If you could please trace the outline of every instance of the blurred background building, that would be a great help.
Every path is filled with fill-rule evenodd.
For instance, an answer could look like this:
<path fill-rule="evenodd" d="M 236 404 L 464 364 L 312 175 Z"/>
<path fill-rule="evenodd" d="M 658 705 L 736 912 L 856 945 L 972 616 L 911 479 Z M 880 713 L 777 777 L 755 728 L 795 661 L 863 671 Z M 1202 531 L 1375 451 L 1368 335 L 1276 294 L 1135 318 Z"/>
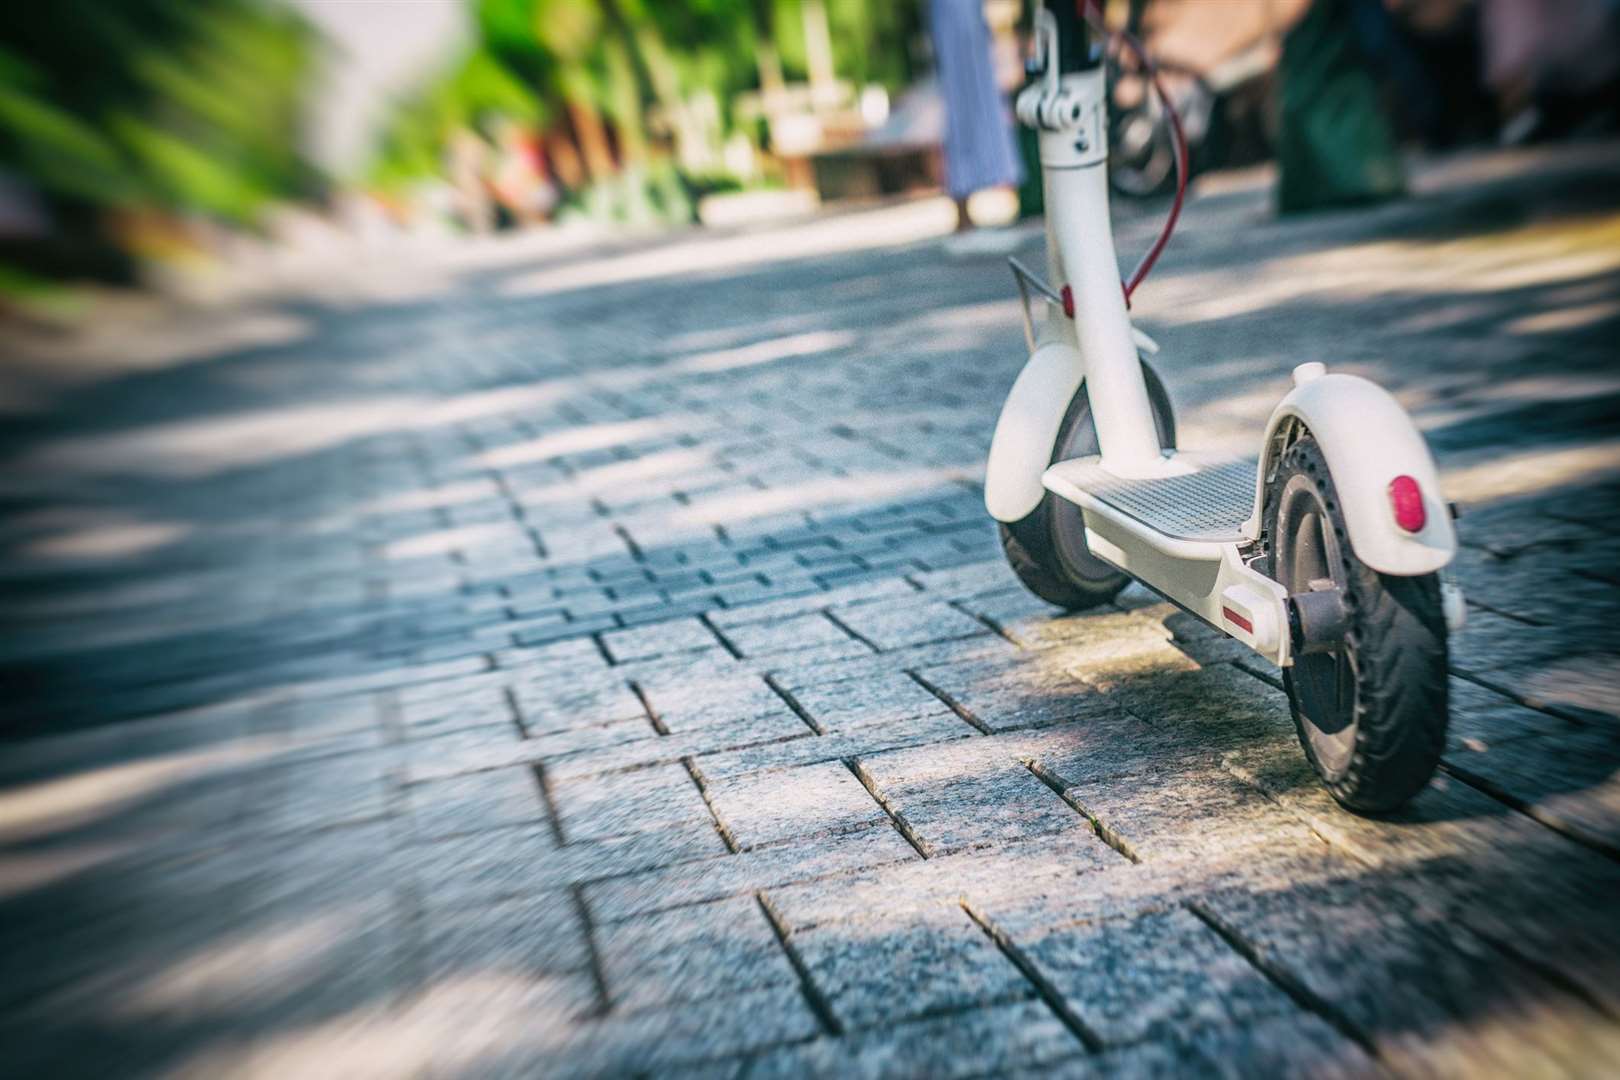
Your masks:
<path fill-rule="evenodd" d="M 812 210 L 821 201 L 895 195 L 939 186 L 942 120 L 921 2 L 836 0 L 470 0 L 429 4 L 311 0 L 64 0 L 11 13 L 0 45 L 0 302 L 15 310 L 48 310 L 64 280 L 132 284 L 159 268 L 208 264 L 248 244 L 295 241 L 305 233 L 490 232 L 576 223 L 603 227 L 733 223 Z M 1326 190 L 1396 146 L 1446 148 L 1477 141 L 1561 138 L 1614 127 L 1620 71 L 1617 0 L 1110 0 L 1109 22 L 1137 27 L 1164 64 L 1171 91 L 1188 120 L 1197 170 L 1283 157 L 1282 204 L 1351 201 Z M 1142 78 L 1121 59 L 1115 73 L 1114 184 L 1125 195 L 1156 196 L 1173 181 L 1166 119 Z M 1017 87 L 1027 7 L 1018 0 L 987 0 L 1002 87 Z M 1374 177 L 1347 193 L 1396 193 L 1399 182 Z M 1026 182 L 1023 211 L 1039 209 L 1038 185 Z"/>

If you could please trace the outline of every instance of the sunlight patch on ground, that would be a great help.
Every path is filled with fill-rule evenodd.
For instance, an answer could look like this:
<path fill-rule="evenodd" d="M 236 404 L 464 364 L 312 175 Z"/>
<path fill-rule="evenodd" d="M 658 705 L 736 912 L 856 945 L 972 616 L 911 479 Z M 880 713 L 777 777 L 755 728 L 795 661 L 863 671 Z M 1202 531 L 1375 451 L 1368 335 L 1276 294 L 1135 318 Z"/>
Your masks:
<path fill-rule="evenodd" d="M 819 325 L 822 320 L 820 314 L 781 315 L 762 322 L 750 319 L 736 325 L 690 331 L 676 335 L 662 343 L 666 355 L 674 356 L 694 352 L 734 348 L 749 339 L 757 339 L 761 333 L 778 336 L 800 332 Z"/>
<path fill-rule="evenodd" d="M 377 899 L 325 903 L 319 911 L 301 911 L 296 922 L 285 922 L 260 929 L 241 929 L 221 940 L 211 940 L 188 955 L 172 956 L 170 963 L 151 972 L 122 997 L 118 1010 L 132 1020 L 181 1008 L 195 1015 L 215 1012 L 229 1016 L 248 1002 L 293 999 L 336 973 L 329 970 L 335 956 L 384 914 Z"/>
<path fill-rule="evenodd" d="M 437 487 L 414 488 L 378 498 L 357 508 L 353 517 L 360 517 L 427 510 L 478 501 L 497 496 L 500 490 L 488 479 L 481 478 Z M 338 526 L 346 528 L 351 519 L 348 514 L 335 519 Z"/>
<path fill-rule="evenodd" d="M 204 1079 L 224 1075 L 390 1078 L 424 1073 L 423 1062 L 432 1063 L 428 1073 L 436 1076 L 545 1075 L 545 1052 L 568 1040 L 569 1028 L 582 1009 L 577 973 L 552 974 L 507 970 L 495 965 L 468 965 L 468 969 L 439 977 L 403 1000 L 360 1004 L 347 1011 L 305 1024 L 280 1026 L 255 1038 L 250 1045 L 223 1040 L 189 1061 L 179 1075 Z M 648 1024 L 646 1038 L 653 1039 L 657 1027 Z"/>
<path fill-rule="evenodd" d="M 1575 217 L 1527 225 L 1510 231 L 1444 241 L 1386 240 L 1342 246 L 1264 261 L 1253 267 L 1241 289 L 1234 289 L 1229 268 L 1175 275 L 1159 283 L 1142 307 L 1153 318 L 1173 326 L 1250 315 L 1320 294 L 1354 302 L 1386 294 L 1398 278 L 1400 295 L 1475 294 L 1576 282 L 1591 276 L 1620 270 L 1620 215 Z"/>
<path fill-rule="evenodd" d="M 333 447 L 349 440 L 394 429 L 422 413 L 422 400 L 405 396 L 383 397 L 270 409 L 155 425 L 121 433 L 69 439 L 53 443 L 11 464 L 8 471 L 19 481 L 49 484 L 61 473 L 84 475 L 127 475 L 163 479 L 196 479 L 286 459 Z"/>
<path fill-rule="evenodd" d="M 86 525 L 39 539 L 25 546 L 21 553 L 25 558 L 47 559 L 116 559 L 133 557 L 174 542 L 190 532 L 187 526 L 174 523 L 147 522 L 129 518 Z"/>
<path fill-rule="evenodd" d="M 856 341 L 856 335 L 846 331 L 814 331 L 775 339 L 741 347 L 706 352 L 680 358 L 671 362 L 665 370 L 682 374 L 706 374 L 762 365 L 782 360 L 829 352 L 847 347 Z"/>
<path fill-rule="evenodd" d="M 394 541 L 384 546 L 382 552 L 384 558 L 394 560 L 440 555 L 473 548 L 495 547 L 531 551 L 534 546 L 526 531 L 514 522 L 500 522 L 465 526 L 422 534 Z"/>
<path fill-rule="evenodd" d="M 32 329 L 16 323 L 6 325 L 0 338 L 0 401 L 20 410 L 51 404 L 56 394 L 73 387 L 173 367 L 225 354 L 288 346 L 311 335 L 310 321 L 284 312 L 264 310 L 166 310 L 162 301 L 146 295 L 115 297 L 110 293 L 97 307 L 93 318 L 82 321 L 68 334 L 56 329 Z"/>
<path fill-rule="evenodd" d="M 693 424 L 678 424 L 669 419 L 642 419 L 636 420 L 588 425 L 558 431 L 524 442 L 499 447 L 485 452 L 473 460 L 480 466 L 496 469 L 539 462 L 566 455 L 615 447 L 639 441 L 692 430 Z"/>
<path fill-rule="evenodd" d="M 0 844 L 14 844 L 40 840 L 67 830 L 85 827 L 115 814 L 137 802 L 188 781 L 241 762 L 252 746 L 239 741 L 220 748 L 185 752 L 109 765 L 73 775 L 13 788 L 0 793 Z"/>
<path fill-rule="evenodd" d="M 674 480 L 682 474 L 694 473 L 711 468 L 715 453 L 709 449 L 674 449 L 582 470 L 566 481 L 532 486 L 514 485 L 514 493 L 520 495 L 524 504 L 546 504 L 575 501 L 583 495 L 623 495 L 626 488 L 640 484 L 648 495 L 669 495 L 679 487 Z"/>
<path fill-rule="evenodd" d="M 0 853 L 0 901 L 26 896 L 30 893 L 68 881 L 98 866 L 139 853 L 141 845 L 135 842 L 121 843 L 100 841 L 92 843 L 79 842 L 68 845 L 54 843 L 38 848 L 24 848 Z"/>
<path fill-rule="evenodd" d="M 1574 330 L 1584 328 L 1620 315 L 1620 301 L 1611 301 L 1606 303 L 1595 303 L 1562 308 L 1520 317 L 1506 324 L 1504 328 L 1507 332 L 1517 334 L 1534 334 Z"/>
<path fill-rule="evenodd" d="M 565 379 L 530 384 L 521 383 L 483 391 L 459 395 L 426 407 L 411 425 L 419 428 L 432 427 L 482 419 L 511 412 L 519 412 L 549 404 L 574 392 L 576 388 L 575 380 Z"/>
<path fill-rule="evenodd" d="M 8 479 L 0 489 L 26 491 L 51 483 L 52 475 L 124 475 L 166 479 L 198 479 L 326 450 L 352 440 L 409 428 L 422 429 L 474 421 L 546 406 L 578 390 L 574 380 L 556 380 L 534 384 L 520 384 L 460 395 L 440 401 L 411 396 L 393 395 L 278 408 L 155 425 L 114 434 L 72 438 L 55 442 L 7 465 Z"/>
<path fill-rule="evenodd" d="M 874 210 L 827 217 L 800 226 L 771 230 L 768 236 L 746 234 L 721 238 L 700 238 L 599 260 L 588 264 L 551 267 L 513 278 L 500 289 L 502 296 L 535 296 L 632 281 L 714 271 L 733 272 L 744 266 L 905 244 L 949 234 L 955 224 L 955 208 L 947 198 L 937 197 Z"/>
<path fill-rule="evenodd" d="M 1485 502 L 1523 496 L 1543 495 L 1555 489 L 1578 484 L 1590 486 L 1620 474 L 1620 440 L 1609 439 L 1518 454 L 1508 457 L 1492 456 L 1472 464 L 1442 469 L 1442 480 L 1447 498 L 1464 502 Z"/>
<path fill-rule="evenodd" d="M 818 509 L 852 503 L 878 502 L 904 495 L 913 495 L 945 487 L 964 476 L 962 470 L 955 468 L 932 468 L 821 478 L 807 484 L 793 485 L 741 495 L 731 492 L 717 499 L 699 501 L 672 514 L 672 521 L 678 526 L 730 525 L 787 512 Z"/>

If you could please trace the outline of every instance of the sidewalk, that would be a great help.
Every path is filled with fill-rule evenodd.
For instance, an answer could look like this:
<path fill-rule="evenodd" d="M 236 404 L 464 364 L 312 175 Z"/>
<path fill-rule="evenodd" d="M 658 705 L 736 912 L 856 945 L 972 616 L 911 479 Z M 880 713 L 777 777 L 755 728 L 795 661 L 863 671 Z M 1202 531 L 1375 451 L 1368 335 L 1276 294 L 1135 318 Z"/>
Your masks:
<path fill-rule="evenodd" d="M 9 420 L 0 438 L 0 718 L 0 1022 L 13 1075 L 802 1076 L 1611 1074 L 1620 1060 L 1620 175 L 1609 144 L 1454 159 L 1425 169 L 1414 200 L 1371 212 L 1275 221 L 1256 177 L 1214 178 L 1136 304 L 1177 407 L 1180 445 L 1245 453 L 1299 361 L 1370 375 L 1395 391 L 1430 435 L 1460 520 L 1470 625 L 1454 640 L 1452 741 L 1436 784 L 1399 817 L 1373 822 L 1338 811 L 1305 765 L 1274 670 L 1137 587 L 1105 612 L 1065 618 L 1021 591 L 1005 566 L 978 491 L 996 411 L 1022 360 L 1016 293 L 1003 265 L 945 259 L 926 203 L 880 208 L 774 231 L 396 269 L 405 288 L 279 302 L 274 335 L 62 386 L 54 410 Z M 1136 212 L 1122 229 L 1121 251 L 1140 251 L 1158 222 Z"/>

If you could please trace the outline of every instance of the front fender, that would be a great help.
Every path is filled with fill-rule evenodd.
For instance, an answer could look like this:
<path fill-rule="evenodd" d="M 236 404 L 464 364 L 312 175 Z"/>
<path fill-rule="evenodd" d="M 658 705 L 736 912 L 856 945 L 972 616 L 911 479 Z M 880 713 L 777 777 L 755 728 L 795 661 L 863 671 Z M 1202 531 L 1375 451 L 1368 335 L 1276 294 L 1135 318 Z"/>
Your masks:
<path fill-rule="evenodd" d="M 1327 462 L 1336 489 L 1354 553 L 1360 561 L 1383 574 L 1414 576 L 1438 571 L 1452 560 L 1458 546 L 1448 503 L 1443 498 L 1438 472 L 1426 442 L 1403 408 L 1387 391 L 1367 379 L 1345 374 L 1325 374 L 1296 386 L 1273 411 L 1264 440 L 1264 459 L 1257 471 L 1256 516 L 1249 524 L 1250 535 L 1258 535 L 1266 490 L 1282 452 L 1305 430 L 1315 438 Z M 1396 525 L 1388 491 L 1392 479 L 1403 474 L 1415 479 L 1420 489 L 1427 522 L 1418 533 L 1408 533 Z"/>
<path fill-rule="evenodd" d="M 1045 493 L 1041 478 L 1049 463 L 1065 413 L 1082 380 L 1083 363 L 1076 349 L 1063 341 L 1049 341 L 1037 347 L 1018 376 L 1004 404 L 994 432 L 986 469 L 985 506 L 995 520 L 1010 523 L 1021 519 L 1036 509 Z"/>

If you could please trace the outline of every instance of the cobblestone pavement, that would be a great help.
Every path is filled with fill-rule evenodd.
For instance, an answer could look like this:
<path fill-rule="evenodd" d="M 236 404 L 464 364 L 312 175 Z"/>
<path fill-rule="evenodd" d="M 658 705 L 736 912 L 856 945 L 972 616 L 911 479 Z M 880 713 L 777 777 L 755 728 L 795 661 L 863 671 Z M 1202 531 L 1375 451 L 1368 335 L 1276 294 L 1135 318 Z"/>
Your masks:
<path fill-rule="evenodd" d="M 1138 305 L 1181 413 L 1181 445 L 1246 450 L 1296 362 L 1314 358 L 1382 380 L 1421 418 L 1459 501 L 1471 624 L 1453 643 L 1453 730 L 1442 776 L 1406 813 L 1378 822 L 1339 812 L 1304 765 L 1273 670 L 1136 588 L 1104 612 L 1065 618 L 1021 592 L 1002 562 L 977 489 L 996 410 L 1021 361 L 1016 301 L 1004 267 L 943 258 L 935 203 L 880 208 L 762 233 L 498 256 L 453 267 L 394 296 L 281 302 L 265 340 L 63 389 L 54 411 L 9 422 L 3 438 L 6 738 L 0 757 L 0 986 L 7 1074 L 921 1076 L 1151 1074 L 1613 1075 L 1620 1062 L 1620 369 L 1620 158 L 1613 144 L 1455 160 L 1424 171 L 1419 197 L 1389 209 L 1276 223 L 1255 179 L 1215 178 Z M 1123 225 L 1123 250 L 1139 250 L 1155 221 Z"/>

